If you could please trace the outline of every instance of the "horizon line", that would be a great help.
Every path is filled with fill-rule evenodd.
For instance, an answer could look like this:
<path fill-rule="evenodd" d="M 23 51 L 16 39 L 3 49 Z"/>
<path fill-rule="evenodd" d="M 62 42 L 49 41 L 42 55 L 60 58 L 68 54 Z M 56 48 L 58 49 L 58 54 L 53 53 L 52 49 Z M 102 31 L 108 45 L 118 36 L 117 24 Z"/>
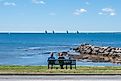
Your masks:
<path fill-rule="evenodd" d="M 53 31 L 55 30 L 51 31 L 45 30 L 46 31 L 0 31 L 0 33 L 45 33 L 47 31 L 47 33 L 68 33 L 66 32 L 71 33 L 78 33 L 76 32 L 81 33 L 121 33 L 121 31 L 68 31 L 70 30 L 62 31 Z"/>

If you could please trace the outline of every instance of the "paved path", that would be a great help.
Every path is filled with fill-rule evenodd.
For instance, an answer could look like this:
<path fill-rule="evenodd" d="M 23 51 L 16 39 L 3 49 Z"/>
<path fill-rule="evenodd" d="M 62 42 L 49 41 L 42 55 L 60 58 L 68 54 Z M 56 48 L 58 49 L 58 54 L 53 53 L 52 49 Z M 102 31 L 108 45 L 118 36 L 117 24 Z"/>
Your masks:
<path fill-rule="evenodd" d="M 68 75 L 60 75 L 62 76 L 58 75 L 54 75 L 50 76 L 52 75 L 46 76 L 41 76 L 43 75 L 38 76 L 40 75 L 32 76 L 26 75 L 28 76 L 24 75 L 26 76 L 18 75 L 0 75 L 0 81 L 121 81 L 121 76 L 119 75 L 109 75 L 111 76 L 107 75 L 93 75 L 95 76 L 91 75 L 86 75 L 88 76 L 84 75 L 76 75 L 78 76 L 72 75 L 74 76 Z"/>

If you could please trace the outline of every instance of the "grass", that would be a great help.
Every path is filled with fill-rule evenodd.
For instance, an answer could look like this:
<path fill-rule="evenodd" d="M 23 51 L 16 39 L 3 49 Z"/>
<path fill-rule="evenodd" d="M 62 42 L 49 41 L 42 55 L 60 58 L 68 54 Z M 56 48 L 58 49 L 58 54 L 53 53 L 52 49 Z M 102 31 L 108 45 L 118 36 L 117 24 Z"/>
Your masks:
<path fill-rule="evenodd" d="M 66 74 L 121 74 L 121 67 L 117 66 L 113 66 L 109 67 L 108 66 L 104 67 L 100 67 L 92 66 L 93 67 L 89 66 L 77 66 L 77 69 L 73 69 L 75 68 L 71 69 L 67 68 L 69 69 L 59 69 L 59 66 L 57 66 L 53 69 L 48 69 L 47 66 L 0 66 L 0 74 L 59 74 L 57 73 Z"/>

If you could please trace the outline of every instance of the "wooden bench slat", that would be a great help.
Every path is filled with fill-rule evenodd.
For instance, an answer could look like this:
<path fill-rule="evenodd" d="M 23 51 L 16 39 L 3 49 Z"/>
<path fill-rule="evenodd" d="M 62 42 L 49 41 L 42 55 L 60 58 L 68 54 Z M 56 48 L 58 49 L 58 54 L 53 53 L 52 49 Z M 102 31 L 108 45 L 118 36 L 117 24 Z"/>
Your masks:
<path fill-rule="evenodd" d="M 72 69 L 72 65 L 75 65 L 75 70 L 76 68 L 76 60 L 66 59 L 61 59 L 63 60 L 59 59 L 52 59 L 48 60 L 48 70 L 49 68 L 50 64 L 53 69 L 53 65 L 60 65 L 61 64 L 66 65 L 66 69 L 67 69 L 67 65 L 70 65 L 70 69 Z"/>

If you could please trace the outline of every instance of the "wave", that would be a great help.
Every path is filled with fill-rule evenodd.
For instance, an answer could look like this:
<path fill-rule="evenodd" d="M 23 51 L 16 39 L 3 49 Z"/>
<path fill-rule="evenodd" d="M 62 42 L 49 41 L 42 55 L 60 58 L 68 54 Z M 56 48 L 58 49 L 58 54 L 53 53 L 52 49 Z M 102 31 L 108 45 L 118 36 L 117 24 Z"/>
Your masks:
<path fill-rule="evenodd" d="M 41 50 L 43 48 L 39 47 L 29 47 L 28 50 Z"/>
<path fill-rule="evenodd" d="M 51 52 L 43 52 L 45 53 L 41 53 L 44 54 L 50 54 Z M 57 52 L 52 52 L 54 53 L 59 53 Z"/>
<path fill-rule="evenodd" d="M 19 50 L 29 51 L 33 51 L 31 50 L 36 51 L 42 51 L 47 50 L 45 51 L 50 50 L 65 49 L 69 49 L 73 47 L 74 46 L 41 46 L 39 47 L 38 45 L 37 47 L 33 47 L 23 48 L 19 48 Z"/>

